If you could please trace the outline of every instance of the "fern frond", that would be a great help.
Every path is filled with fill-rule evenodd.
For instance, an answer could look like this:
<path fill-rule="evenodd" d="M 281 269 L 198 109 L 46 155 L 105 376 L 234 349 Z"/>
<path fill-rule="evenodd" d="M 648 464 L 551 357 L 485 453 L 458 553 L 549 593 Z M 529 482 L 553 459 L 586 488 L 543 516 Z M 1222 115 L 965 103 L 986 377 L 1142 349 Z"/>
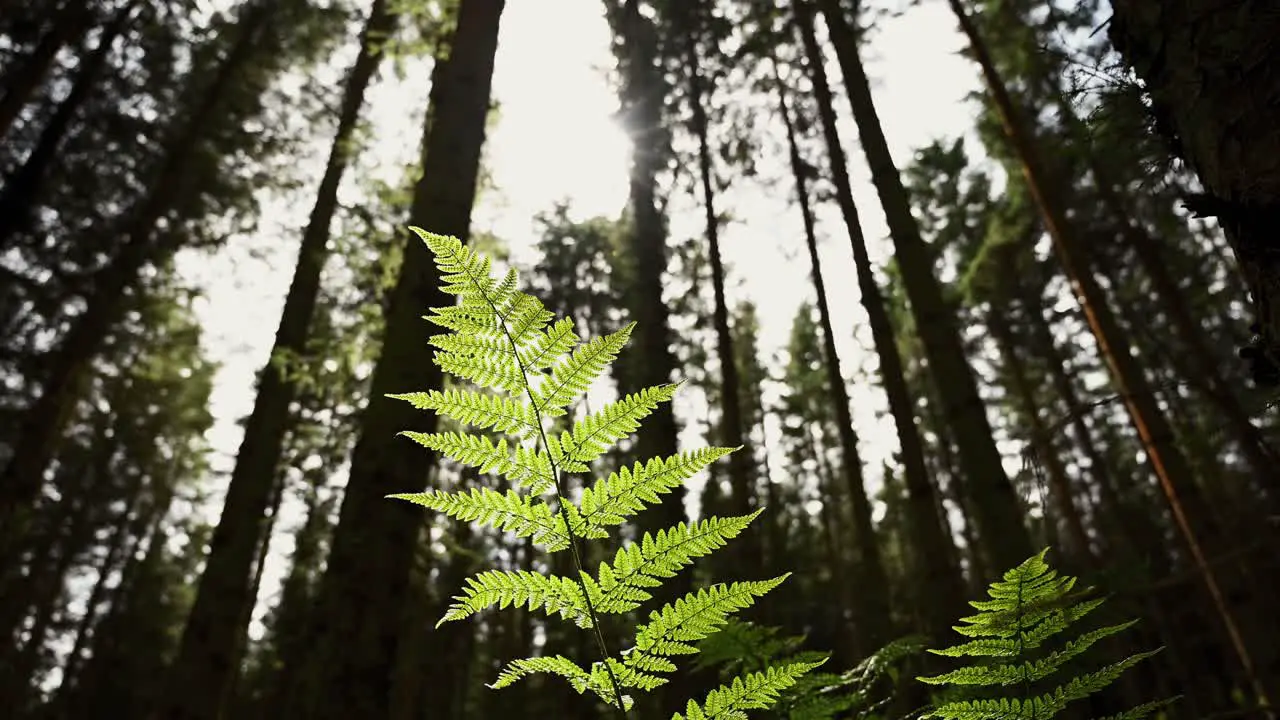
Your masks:
<path fill-rule="evenodd" d="M 532 674 L 539 673 L 548 673 L 566 678 L 579 693 L 586 691 L 589 681 L 590 674 L 570 659 L 560 655 L 555 655 L 511 660 L 501 672 L 496 680 L 487 686 L 493 689 L 503 689 Z"/>
<path fill-rule="evenodd" d="M 479 386 L 503 390 L 514 395 L 525 391 L 525 379 L 516 362 L 516 357 L 506 340 L 477 334 L 454 334 L 432 336 L 431 343 L 437 347 L 446 349 L 435 353 L 434 360 L 445 372 L 467 380 Z"/>
<path fill-rule="evenodd" d="M 1028 653 L 1100 605 L 1104 599 L 1081 600 L 1083 591 L 1075 591 L 1075 577 L 1057 575 L 1044 560 L 1047 549 L 1005 573 L 1002 580 L 991 584 L 988 593 L 991 599 L 969 603 L 982 613 L 961 619 L 968 625 L 954 627 L 957 632 L 979 639 L 932 653 L 954 657 L 969 656 L 1012 659 L 1017 662 L 968 666 L 937 676 L 916 678 L 928 684 L 955 686 L 1018 686 L 1024 689 L 1051 676 L 1102 639 L 1119 633 L 1135 624 L 1136 620 L 1094 629 L 1037 658 Z M 1110 686 L 1126 669 L 1155 654 L 1160 650 L 1138 653 L 1096 671 L 1071 678 L 1050 692 L 1036 695 L 958 701 L 941 704 L 922 717 L 955 720 L 1050 720 L 1070 703 Z M 1140 718 L 1162 704 L 1139 707 L 1117 717 Z"/>
<path fill-rule="evenodd" d="M 616 358 L 629 339 L 635 324 L 634 322 L 613 333 L 595 338 L 579 347 L 570 355 L 554 365 L 550 375 L 533 394 L 534 405 L 547 417 L 564 415 L 566 406 L 576 398 L 585 394 L 591 385 Z"/>
<path fill-rule="evenodd" d="M 524 437 L 536 436 L 540 431 L 538 418 L 533 406 L 511 399 L 467 390 L 452 389 L 443 391 L 438 390 L 393 394 L 387 394 L 388 398 L 404 400 L 418 409 L 432 410 L 463 423 L 482 429 L 488 429 Z"/>
<path fill-rule="evenodd" d="M 556 675 L 567 679 L 574 690 L 580 694 L 591 691 L 608 704 L 617 704 L 607 672 L 602 669 L 600 663 L 596 663 L 591 672 L 586 671 L 571 660 L 560 655 L 519 659 L 510 661 L 492 684 L 488 685 L 491 689 L 503 689 L 533 674 L 542 673 Z M 624 694 L 621 699 L 624 708 L 629 710 L 633 704 L 633 698 Z"/>
<path fill-rule="evenodd" d="M 1120 713 L 1094 719 L 1097 720 L 1141 720 L 1169 706 L 1181 697 L 1180 695 L 1160 700 L 1146 703 L 1134 707 Z"/>
<path fill-rule="evenodd" d="M 505 608 L 511 605 L 528 607 L 529 611 L 543 611 L 549 615 L 558 613 L 564 618 L 573 620 L 581 627 L 590 627 L 590 616 L 579 583 L 569 578 L 551 576 L 525 570 L 503 571 L 486 571 L 467 579 L 467 586 L 462 595 L 455 597 L 446 614 L 437 624 L 463 619 L 494 605 Z"/>
<path fill-rule="evenodd" d="M 522 495 L 512 490 L 502 493 L 486 488 L 473 487 L 468 491 L 451 492 L 432 490 L 416 493 L 393 494 L 386 497 L 407 501 L 443 513 L 460 520 L 478 523 L 514 533 L 518 537 L 530 537 L 535 544 L 543 546 L 549 553 L 568 548 L 569 534 L 562 518 L 554 514 L 549 506 L 538 499 Z"/>
<path fill-rule="evenodd" d="M 629 612 L 652 596 L 641 588 L 661 586 L 661 578 L 671 577 L 695 558 L 707 555 L 720 548 L 747 527 L 764 509 L 747 516 L 723 518 L 712 517 L 693 524 L 680 523 L 670 529 L 660 530 L 656 536 L 646 532 L 640 542 L 630 544 L 618 550 L 612 563 L 602 562 L 593 583 L 598 589 L 598 597 L 593 593 L 592 600 L 598 612 L 615 614 Z"/>
<path fill-rule="evenodd" d="M 583 466 L 599 457 L 619 440 L 632 434 L 639 428 L 639 421 L 650 414 L 662 402 L 670 401 L 679 387 L 679 383 L 646 388 L 607 405 L 598 412 L 587 416 L 575 423 L 572 429 L 561 434 L 559 442 L 568 461 Z"/>
<path fill-rule="evenodd" d="M 1057 609 L 1036 626 L 1013 637 L 1001 638 L 983 638 L 949 648 L 928 650 L 934 654 L 951 657 L 970 656 L 1011 657 L 1023 651 L 1039 647 L 1045 640 L 1063 630 L 1104 603 L 1106 598 L 1093 598 L 1068 607 Z M 961 628 L 954 628 L 960 633 Z"/>
<path fill-rule="evenodd" d="M 629 613 L 651 598 L 650 590 L 698 558 L 713 553 L 744 530 L 758 514 L 678 524 L 622 548 L 592 576 L 583 570 L 578 540 L 608 537 L 607 529 L 624 521 L 733 449 L 711 448 L 635 464 L 605 477 L 583 491 L 579 505 L 562 494 L 561 473 L 583 473 L 619 440 L 635 432 L 645 417 L 673 397 L 679 385 L 660 385 L 629 394 L 551 435 L 545 420 L 565 414 L 618 357 L 636 325 L 582 343 L 571 319 L 558 319 L 536 297 L 520 291 L 515 269 L 496 279 L 490 259 L 456 239 L 412 228 L 432 252 L 446 293 L 458 296 L 454 306 L 431 308 L 425 319 L 451 332 L 431 336 L 435 365 L 477 387 L 387 395 L 476 428 L 500 434 L 496 439 L 469 432 L 401 433 L 423 446 L 483 473 L 496 473 L 512 483 L 504 492 L 478 487 L 451 492 L 436 489 L 388 496 L 531 539 L 549 552 L 570 548 L 575 572 L 567 577 L 522 570 L 485 570 L 468 579 L 439 623 L 461 620 L 488 608 L 514 605 L 563 617 L 593 631 L 600 658 L 587 669 L 558 654 L 509 662 L 491 687 L 499 689 L 537 672 L 562 676 L 580 693 L 590 692 L 624 712 L 633 702 L 622 689 L 651 690 L 669 681 L 664 675 L 676 670 L 672 657 L 696 652 L 694 645 L 786 578 L 718 585 L 685 596 L 651 614 L 649 622 L 636 629 L 635 647 L 617 657 L 610 655 L 598 618 L 601 613 Z M 706 711 L 693 703 L 689 707 L 701 717 L 741 717 L 742 709 L 764 707 L 798 676 L 818 663 L 794 663 L 747 676 L 707 697 Z"/>
<path fill-rule="evenodd" d="M 789 577 L 789 573 L 772 579 L 761 581 L 742 581 L 729 584 L 718 584 L 692 592 L 652 613 L 648 622 L 637 628 L 634 652 L 627 655 L 626 664 L 636 668 L 649 656 L 667 656 L 697 653 L 693 644 L 709 636 L 725 624 L 729 615 L 752 605 L 756 600 L 776 587 Z"/>
<path fill-rule="evenodd" d="M 606 527 L 623 523 L 626 518 L 644 509 L 646 503 L 655 504 L 661 502 L 660 496 L 683 484 L 716 460 L 736 450 L 738 448 L 710 447 L 682 453 L 663 459 L 655 458 L 642 465 L 639 461 L 630 469 L 625 467 L 594 483 L 591 487 L 584 489 L 579 504 L 580 513 L 571 513 L 570 526 L 574 533 L 589 537 L 607 537 Z"/>
<path fill-rule="evenodd" d="M 513 456 L 509 450 L 505 438 L 499 438 L 496 444 L 487 437 L 453 432 L 437 433 L 424 433 L 404 431 L 398 434 L 470 467 L 476 468 L 482 473 L 497 473 L 515 485 L 526 485 L 532 495 L 541 495 L 554 485 L 554 475 L 550 458 L 543 452 L 517 445 Z"/>
<path fill-rule="evenodd" d="M 1043 658 L 1018 664 L 989 665 L 963 668 L 943 675 L 925 679 L 927 683 L 957 685 L 1011 685 L 1043 679 L 1059 669 L 1064 663 L 1082 653 L 1099 640 L 1122 631 L 1136 624 L 1137 619 L 1128 622 L 1096 629 L 1069 642 L 1062 648 L 1052 652 Z"/>
<path fill-rule="evenodd" d="M 952 720 L 1039 720 L 1052 717 L 1057 711 L 1053 709 L 1049 701 L 1039 697 L 1024 700 L 1017 698 L 1005 698 L 951 702 L 939 706 L 921 718 L 937 717 Z"/>
<path fill-rule="evenodd" d="M 1099 670 L 1085 674 L 1073 679 L 1066 685 L 1054 691 L 1054 697 L 1061 701 L 1063 705 L 1074 700 L 1081 699 L 1110 685 L 1124 672 L 1138 663 L 1161 652 L 1164 648 L 1134 654 L 1118 662 L 1107 665 Z"/>
<path fill-rule="evenodd" d="M 690 699 L 684 714 L 676 713 L 671 720 L 747 720 L 746 710 L 767 708 L 774 704 L 781 693 L 792 686 L 803 675 L 824 662 L 796 663 L 770 668 L 763 672 L 756 672 L 735 678 L 733 682 L 710 692 L 701 705 Z"/>
<path fill-rule="evenodd" d="M 565 318 L 555 322 L 550 329 L 538 336 L 531 345 L 520 354 L 525 370 L 531 373 L 538 373 L 549 367 L 561 356 L 572 351 L 580 339 L 576 332 L 572 318 Z"/>

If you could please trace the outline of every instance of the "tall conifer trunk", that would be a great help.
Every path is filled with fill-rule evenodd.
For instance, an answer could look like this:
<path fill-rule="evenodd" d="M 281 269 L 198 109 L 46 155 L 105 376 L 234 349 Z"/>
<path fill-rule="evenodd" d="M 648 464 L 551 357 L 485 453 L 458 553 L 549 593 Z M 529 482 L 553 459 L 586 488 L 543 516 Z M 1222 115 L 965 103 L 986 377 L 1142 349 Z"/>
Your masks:
<path fill-rule="evenodd" d="M 908 502 L 907 513 L 912 555 L 917 577 L 928 589 L 918 596 L 927 600 L 921 610 L 928 623 L 928 631 L 939 637 L 949 629 L 957 612 L 964 606 L 964 584 L 958 568 L 951 563 L 947 545 L 951 542 L 943 533 L 936 511 L 936 490 L 925 466 L 923 445 L 914 416 L 914 403 L 905 379 L 902 359 L 883 295 L 873 271 L 854 198 L 836 118 L 833 100 L 821 52 L 816 39 L 811 15 L 802 11 L 795 18 L 807 56 L 836 194 L 849 238 L 862 305 L 866 311 L 879 364 L 879 372 L 896 428 Z M 817 250 L 811 242 L 809 250 L 815 285 L 822 287 Z M 793 157 L 799 153 L 791 142 Z"/>
<path fill-rule="evenodd" d="M 327 165 L 306 227 L 269 362 L 261 371 L 254 409 L 247 420 L 223 508 L 167 685 L 158 717 L 169 719 L 216 720 L 239 662 L 239 647 L 249 622 L 241 608 L 252 604 L 257 591 L 249 572 L 266 526 L 264 521 L 290 423 L 289 407 L 297 395 L 297 387 L 284 362 L 306 357 L 306 343 L 319 296 L 321 275 L 327 258 L 331 223 L 337 208 L 338 188 L 349 161 L 350 146 L 366 93 L 383 56 L 379 48 L 393 31 L 397 20 L 385 0 L 374 0 L 360 41 L 360 50 L 347 78 Z"/>
<path fill-rule="evenodd" d="M 93 20 L 93 15 L 86 0 L 69 0 L 55 13 L 49 28 L 29 54 L 3 73 L 4 92 L 0 96 L 0 139 L 4 139 L 24 108 L 39 89 L 52 70 L 58 54 L 64 48 L 78 42 L 88 32 Z"/>
<path fill-rule="evenodd" d="M 18 233 L 28 228 L 46 178 L 57 157 L 58 151 L 69 131 L 77 113 L 86 102 L 108 64 L 108 57 L 116 41 L 127 28 L 135 9 L 141 4 L 141 0 L 133 0 L 120 9 L 98 38 L 95 49 L 83 57 L 77 66 L 74 80 L 68 93 L 59 103 L 40 133 L 35 145 L 19 167 L 6 179 L 0 191 L 0 253 L 11 246 L 13 237 Z"/>
<path fill-rule="evenodd" d="M 737 362 L 725 293 L 725 271 L 720 248 L 720 221 L 715 208 L 714 170 L 709 137 L 708 118 L 704 102 L 705 88 L 698 41 L 703 29 L 703 3 L 699 0 L 681 0 L 679 6 L 683 8 L 684 43 L 690 107 L 698 148 L 698 163 L 713 291 L 712 322 L 716 337 L 716 351 L 719 362 L 721 414 L 719 440 L 729 447 L 744 447 L 728 457 L 728 472 L 732 493 L 729 506 L 734 514 L 747 515 L 754 511 L 754 490 L 751 486 L 750 462 L 753 455 L 744 432 L 740 374 Z M 758 533 L 744 533 L 734 544 L 733 553 L 746 565 L 763 562 Z"/>
<path fill-rule="evenodd" d="M 343 502 L 315 612 L 316 639 L 304 687 L 291 695 L 294 705 L 283 716 L 303 720 L 346 720 L 389 717 L 403 619 L 423 514 L 411 506 L 386 500 L 388 494 L 422 490 L 436 458 L 421 447 L 396 436 L 401 430 L 435 431 L 439 417 L 383 396 L 392 393 L 442 388 L 442 371 L 433 363 L 421 316 L 426 308 L 449 305 L 453 299 L 439 290 L 439 275 L 432 258 L 417 236 L 408 233 L 400 273 L 389 299 L 383 348 L 372 375 L 369 405 L 363 413 Z M 414 189 L 409 224 L 468 240 L 491 99 L 492 75 L 504 0 L 459 0 L 455 29 L 445 48 L 439 49 L 425 130 L 423 174 Z M 466 624 L 456 623 L 433 632 L 431 652 L 445 658 L 465 648 Z M 451 707 L 450 686 L 430 687 L 424 702 L 433 707 Z"/>
<path fill-rule="evenodd" d="M 1205 214 L 1218 216 L 1247 280 L 1272 366 L 1280 364 L 1280 132 L 1280 42 L 1280 15 L 1271 4 L 1249 5 L 1233 0 L 1188 0 L 1154 3 L 1138 0 L 1112 0 L 1109 33 L 1115 48 L 1141 78 L 1150 97 L 1157 129 L 1176 153 L 1186 159 L 1199 176 L 1209 196 L 1194 206 Z"/>
<path fill-rule="evenodd" d="M 272 17 L 276 2 L 250 4 L 237 26 L 237 38 L 206 86 L 191 94 L 195 101 L 179 123 L 163 150 L 161 162 L 144 197 L 129 215 L 120 233 L 124 238 L 120 251 L 96 277 L 84 311 L 76 317 L 64 337 L 42 365 L 41 393 L 22 416 L 13 453 L 0 477 L 0 567 L 12 562 L 13 542 L 21 533 L 31 507 L 39 496 L 45 473 L 52 462 L 86 372 L 127 304 L 129 291 L 137 286 L 146 265 L 165 261 L 177 251 L 183 235 L 177 232 L 155 233 L 158 222 L 189 189 L 185 169 L 233 82 L 253 58 L 253 48 Z"/>
<path fill-rule="evenodd" d="M 932 266 L 933 254 L 922 239 L 899 173 L 889 150 L 857 47 L 857 37 L 838 0 L 817 0 L 834 45 L 872 179 L 880 198 L 911 309 L 946 422 L 956 441 L 958 461 L 970 499 L 980 541 L 992 569 L 1017 566 L 1032 554 L 1030 536 L 1024 524 L 1016 493 L 1006 474 L 978 388 L 976 376 L 964 352 L 955 314 L 947 305 Z M 808 2 L 799 2 L 798 7 L 808 8 Z"/>

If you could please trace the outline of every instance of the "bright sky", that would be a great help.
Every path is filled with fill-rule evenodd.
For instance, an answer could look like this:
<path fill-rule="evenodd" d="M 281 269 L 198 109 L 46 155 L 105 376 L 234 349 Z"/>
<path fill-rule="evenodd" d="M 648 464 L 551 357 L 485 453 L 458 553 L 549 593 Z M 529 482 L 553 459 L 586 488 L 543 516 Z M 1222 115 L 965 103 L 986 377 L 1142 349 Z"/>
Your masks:
<path fill-rule="evenodd" d="M 509 0 L 503 19 L 494 90 L 501 105 L 501 119 L 489 136 L 486 157 L 499 191 L 482 197 L 475 227 L 494 231 L 522 258 L 533 241 L 532 216 L 566 197 L 576 217 L 616 216 L 626 203 L 627 140 L 611 119 L 618 100 L 605 80 L 604 69 L 612 63 L 601 0 L 558 0 L 554 3 Z M 236 422 L 253 408 L 253 376 L 267 359 L 309 204 L 269 219 L 255 237 L 238 239 L 214 258 L 189 256 L 180 263 L 181 271 L 208 291 L 197 309 L 211 357 L 222 363 L 212 401 L 217 425 L 210 435 L 221 469 L 229 469 L 242 433 Z M 944 3 L 926 0 L 924 5 L 880 25 L 867 58 L 886 135 L 900 168 L 915 149 L 938 137 L 968 132 L 973 109 L 962 99 L 979 85 L 974 66 L 956 54 L 963 42 Z M 722 249 L 731 270 L 730 302 L 749 297 L 759 305 L 766 362 L 784 345 L 798 302 L 812 297 L 801 223 L 789 192 L 767 191 L 744 182 L 723 200 L 740 220 L 726 231 Z M 821 208 L 822 231 L 830 237 L 822 252 L 839 348 L 847 377 L 866 361 L 871 343 L 854 281 L 850 249 L 836 208 Z M 405 157 L 417 151 L 419 115 L 427 87 L 425 71 L 401 83 L 385 83 L 370 96 L 381 151 Z M 873 260 L 882 263 L 891 252 L 880 207 L 864 166 L 852 122 L 846 122 L 843 135 L 855 182 L 854 189 Z M 883 404 L 879 392 L 863 389 L 854 393 L 853 410 L 865 460 L 872 469 L 897 446 L 892 428 L 874 417 Z M 283 569 L 279 561 L 269 563 L 262 598 L 273 595 Z M 673 227 L 684 233 L 697 233 L 697 215 L 673 218 Z M 280 559 L 293 543 L 282 537 L 271 553 Z M 249 257 L 248 248 L 269 247 L 262 258 Z M 840 91 L 840 112 L 849 112 Z M 828 70 L 838 79 L 838 69 L 832 61 Z M 286 518 L 283 530 L 296 524 Z"/>

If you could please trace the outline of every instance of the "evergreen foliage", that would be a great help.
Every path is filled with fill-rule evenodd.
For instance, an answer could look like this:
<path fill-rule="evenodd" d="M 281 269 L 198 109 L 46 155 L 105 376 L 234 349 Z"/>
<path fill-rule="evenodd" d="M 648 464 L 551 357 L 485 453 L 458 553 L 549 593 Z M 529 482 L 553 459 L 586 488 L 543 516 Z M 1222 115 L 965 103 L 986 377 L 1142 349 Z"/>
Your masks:
<path fill-rule="evenodd" d="M 1070 702 L 1082 699 L 1111 685 L 1123 672 L 1163 649 L 1137 653 L 1097 670 L 1072 677 L 1053 689 L 1042 691 L 1038 683 L 1048 679 L 1100 640 L 1124 631 L 1138 620 L 1092 629 L 1035 658 L 1032 653 L 1104 603 L 1106 598 L 1085 598 L 1092 588 L 1075 589 L 1076 577 L 1057 574 L 1045 561 L 1046 549 L 1003 574 L 1003 580 L 991 583 L 989 590 L 990 600 L 969 602 L 980 614 L 961 618 L 964 625 L 953 628 L 973 641 L 929 652 L 949 657 L 977 657 L 981 664 L 966 666 L 938 676 L 917 678 L 933 685 L 1018 688 L 1017 695 L 945 702 L 924 716 L 949 720 L 1048 720 L 1062 711 Z M 1174 698 L 1142 704 L 1103 720 L 1140 720 L 1172 702 Z"/>
<path fill-rule="evenodd" d="M 748 607 L 788 577 L 717 584 L 694 591 L 655 611 L 636 629 L 632 647 L 615 656 L 609 654 L 599 616 L 631 612 L 653 596 L 649 592 L 697 558 L 710 554 L 743 531 L 759 514 L 681 523 L 624 546 L 593 575 L 583 569 L 580 540 L 609 538 L 608 527 L 618 525 L 735 448 L 706 448 L 626 466 L 586 487 L 576 502 L 567 493 L 563 473 L 588 473 L 590 463 L 639 427 L 639 422 L 675 394 L 677 384 L 645 388 L 574 421 L 570 429 L 554 433 L 547 421 L 560 415 L 604 373 L 627 343 L 634 324 L 582 343 L 570 318 L 557 319 L 538 299 L 519 290 L 517 273 L 512 269 L 500 280 L 491 275 L 491 259 L 454 239 L 411 228 L 427 243 L 442 274 L 442 291 L 459 296 L 458 305 L 433 309 L 428 319 L 452 332 L 431 337 L 436 363 L 448 373 L 476 386 L 391 395 L 476 428 L 501 433 L 497 439 L 464 433 L 404 433 L 407 437 L 460 463 L 507 478 L 511 488 L 504 493 L 482 487 L 392 495 L 462 520 L 509 531 L 551 552 L 571 550 L 576 578 L 525 571 L 489 570 L 472 577 L 440 622 L 459 620 L 491 607 L 523 606 L 567 619 L 593 631 L 602 659 L 585 668 L 562 654 L 512 660 L 490 687 L 500 689 L 534 673 L 560 675 L 580 693 L 590 692 L 625 713 L 634 701 L 624 690 L 650 691 L 667 682 L 677 656 L 698 653 L 696 643 L 715 633 L 734 613 Z M 742 718 L 745 710 L 766 708 L 826 658 L 808 658 L 745 673 L 710 693 L 700 704 L 690 699 L 680 719 Z"/>

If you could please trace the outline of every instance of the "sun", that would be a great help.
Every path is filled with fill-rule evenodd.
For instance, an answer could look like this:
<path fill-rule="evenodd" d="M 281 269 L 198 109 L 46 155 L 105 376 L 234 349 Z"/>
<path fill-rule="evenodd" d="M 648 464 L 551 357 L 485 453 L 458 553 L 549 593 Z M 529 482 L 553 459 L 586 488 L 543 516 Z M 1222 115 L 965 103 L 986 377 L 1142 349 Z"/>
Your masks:
<path fill-rule="evenodd" d="M 494 97 L 501 99 L 498 121 L 487 139 L 486 157 L 491 159 L 491 174 L 503 200 L 502 226 L 509 216 L 515 232 L 505 237 L 513 243 L 528 234 L 528 219 L 562 199 L 572 198 L 572 215 L 576 218 L 619 215 L 626 201 L 628 157 L 632 146 L 623 129 L 611 119 L 618 106 L 616 90 L 610 86 L 606 68 L 613 62 L 609 47 L 610 32 L 599 0 L 560 0 L 556 3 L 511 2 L 505 8 L 494 76 Z M 555 28 L 545 33 L 528 32 L 529 27 Z"/>

